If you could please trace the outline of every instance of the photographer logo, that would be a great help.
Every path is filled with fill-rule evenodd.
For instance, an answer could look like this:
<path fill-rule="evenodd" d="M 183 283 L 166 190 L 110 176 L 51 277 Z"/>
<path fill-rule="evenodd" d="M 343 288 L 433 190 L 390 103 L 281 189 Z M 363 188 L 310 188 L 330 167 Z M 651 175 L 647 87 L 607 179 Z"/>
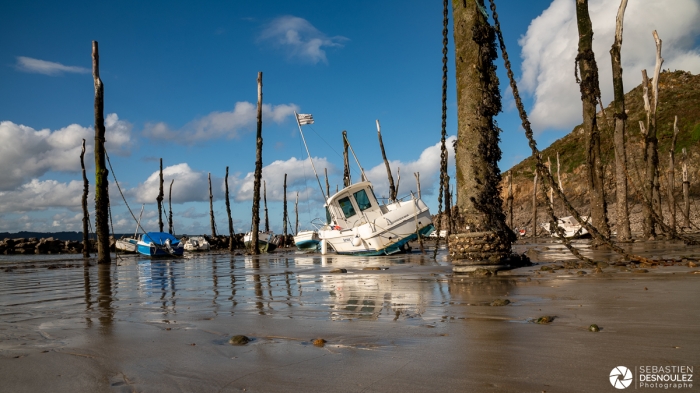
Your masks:
<path fill-rule="evenodd" d="M 630 386 L 633 380 L 633 376 L 631 371 L 627 367 L 619 366 L 612 369 L 610 373 L 610 384 L 617 389 L 624 389 Z"/>

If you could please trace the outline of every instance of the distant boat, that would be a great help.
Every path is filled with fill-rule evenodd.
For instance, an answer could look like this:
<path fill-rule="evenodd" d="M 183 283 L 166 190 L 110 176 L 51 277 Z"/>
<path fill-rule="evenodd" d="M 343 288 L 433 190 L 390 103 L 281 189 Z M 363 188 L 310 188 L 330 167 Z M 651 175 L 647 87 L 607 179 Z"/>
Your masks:
<path fill-rule="evenodd" d="M 572 216 L 558 218 L 557 226 L 563 229 L 565 238 L 574 238 L 583 237 L 589 235 L 589 232 Z M 541 226 L 550 234 L 550 223 L 542 223 Z M 591 223 L 591 221 L 588 216 L 582 216 L 581 218 L 586 222 Z M 552 237 L 560 237 L 556 230 L 552 233 Z"/>
<path fill-rule="evenodd" d="M 277 248 L 279 240 L 272 231 L 267 232 L 259 231 L 258 234 L 258 248 L 262 253 L 268 252 L 272 252 Z M 248 249 L 252 248 L 252 232 L 249 232 L 244 235 L 244 244 L 247 250 Z"/>
<path fill-rule="evenodd" d="M 196 237 L 191 237 L 187 239 L 184 243 L 184 247 L 185 251 L 209 251 L 211 247 L 209 242 L 202 236 L 194 236 Z"/>
<path fill-rule="evenodd" d="M 294 236 L 294 242 L 296 246 L 299 250 L 306 251 L 312 251 L 318 249 L 320 242 L 320 238 L 317 231 L 309 230 L 303 230 L 298 232 L 296 236 Z"/>
<path fill-rule="evenodd" d="M 167 256 L 182 256 L 184 252 L 183 244 L 171 234 L 163 232 L 149 232 L 141 236 L 141 238 L 137 244 L 137 249 L 140 254 L 152 257 Z"/>
<path fill-rule="evenodd" d="M 143 204 L 142 207 L 137 224 L 135 232 L 133 237 L 124 237 L 116 241 L 115 248 L 120 251 L 126 253 L 138 253 L 138 248 L 137 244 L 138 244 L 137 234 L 144 208 Z"/>

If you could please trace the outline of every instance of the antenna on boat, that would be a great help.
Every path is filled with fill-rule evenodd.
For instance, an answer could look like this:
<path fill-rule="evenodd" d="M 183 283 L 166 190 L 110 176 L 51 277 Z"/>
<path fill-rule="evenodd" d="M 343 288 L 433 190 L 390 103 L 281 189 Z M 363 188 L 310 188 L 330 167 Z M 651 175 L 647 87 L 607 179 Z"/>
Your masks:
<path fill-rule="evenodd" d="M 362 181 L 367 181 L 367 178 L 365 174 L 364 170 L 359 162 L 358 158 L 355 154 L 353 149 L 348 139 L 346 134 L 343 134 L 343 137 L 348 145 L 353 156 L 361 172 Z"/>
<path fill-rule="evenodd" d="M 298 114 L 294 111 L 295 116 L 303 142 L 305 147 L 315 175 L 322 194 L 324 198 L 324 201 L 327 201 L 327 198 L 325 194 L 315 167 L 305 140 L 301 125 L 311 124 L 315 123 L 311 114 Z"/>

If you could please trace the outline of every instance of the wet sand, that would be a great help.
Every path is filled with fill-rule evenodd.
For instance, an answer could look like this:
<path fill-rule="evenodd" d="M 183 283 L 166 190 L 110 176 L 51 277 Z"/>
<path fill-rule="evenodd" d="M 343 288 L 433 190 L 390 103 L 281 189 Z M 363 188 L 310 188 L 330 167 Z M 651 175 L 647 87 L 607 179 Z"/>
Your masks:
<path fill-rule="evenodd" d="M 700 374 L 700 274 L 686 266 L 647 267 L 647 274 L 626 266 L 609 266 L 596 273 L 591 269 L 559 269 L 554 273 L 540 270 L 543 265 L 558 265 L 573 258 L 558 245 L 548 242 L 516 245 L 516 251 L 536 255 L 534 266 L 499 273 L 496 277 L 480 279 L 453 275 L 444 250 L 434 259 L 417 253 L 387 257 L 339 257 L 280 252 L 258 258 L 220 254 L 204 254 L 177 260 L 152 261 L 131 256 L 110 267 L 96 266 L 83 267 L 80 259 L 64 260 L 59 256 L 23 262 L 18 257 L 0 259 L 0 392 L 151 391 L 224 392 L 242 391 L 395 392 L 415 391 L 590 392 L 615 391 L 607 378 L 615 366 L 690 365 Z M 629 245 L 646 256 L 698 262 L 700 248 L 664 242 Z M 229 344 L 229 338 L 242 333 L 253 341 L 240 347 Z M 619 257 L 600 251 L 588 251 L 598 260 L 617 262 Z M 545 315 L 557 317 L 548 325 L 535 324 L 531 321 Z M 489 306 L 496 298 L 512 301 L 504 307 Z M 311 343 L 318 337 L 328 341 L 322 348 Z M 346 274 L 329 274 L 335 268 L 348 269 Z M 590 324 L 598 324 L 600 332 L 588 332 Z"/>

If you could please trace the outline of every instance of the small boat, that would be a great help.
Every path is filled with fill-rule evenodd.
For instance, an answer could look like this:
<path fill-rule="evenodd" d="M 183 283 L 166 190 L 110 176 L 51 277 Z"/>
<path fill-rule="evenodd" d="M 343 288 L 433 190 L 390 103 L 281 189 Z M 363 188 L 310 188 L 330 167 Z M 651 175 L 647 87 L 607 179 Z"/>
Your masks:
<path fill-rule="evenodd" d="M 185 251 L 209 251 L 211 247 L 208 241 L 202 236 L 195 236 L 187 239 L 184 243 L 184 247 Z"/>
<path fill-rule="evenodd" d="M 418 239 L 418 235 L 427 236 L 435 230 L 428 207 L 422 200 L 413 196 L 408 200 L 400 200 L 387 204 L 380 204 L 377 200 L 372 189 L 372 185 L 368 180 L 350 185 L 329 198 L 326 205 L 330 221 L 318 231 L 321 241 L 325 240 L 337 254 L 341 254 L 375 256 L 380 255 L 389 255 L 407 250 L 407 243 Z"/>
<path fill-rule="evenodd" d="M 576 238 L 583 237 L 589 235 L 589 232 L 572 216 L 568 216 L 559 218 L 557 223 L 558 227 L 564 229 L 564 238 Z M 542 223 L 541 226 L 548 232 L 546 233 L 551 233 L 552 237 L 559 237 L 559 235 L 556 231 L 552 232 L 550 230 L 550 223 Z M 581 218 L 586 222 L 591 223 L 591 222 L 588 216 L 582 216 Z"/>
<path fill-rule="evenodd" d="M 126 237 L 127 238 L 122 238 L 117 240 L 115 245 L 116 249 L 123 253 L 137 253 L 137 246 L 138 240 L 134 238 L 130 238 Z"/>
<path fill-rule="evenodd" d="M 319 248 L 320 242 L 320 238 L 317 231 L 309 230 L 303 230 L 298 232 L 296 236 L 294 236 L 294 242 L 296 246 L 299 250 L 306 251 L 313 251 Z"/>
<path fill-rule="evenodd" d="M 264 253 L 273 251 L 277 248 L 279 240 L 277 236 L 276 237 L 272 231 L 267 232 L 259 231 L 258 234 L 258 247 L 260 251 Z M 252 232 L 249 232 L 244 235 L 244 244 L 247 249 L 251 248 L 252 236 Z"/>
<path fill-rule="evenodd" d="M 184 252 L 183 244 L 171 234 L 163 232 L 149 232 L 141 236 L 141 238 L 137 244 L 137 249 L 140 254 L 152 257 L 166 256 L 182 256 Z"/>

